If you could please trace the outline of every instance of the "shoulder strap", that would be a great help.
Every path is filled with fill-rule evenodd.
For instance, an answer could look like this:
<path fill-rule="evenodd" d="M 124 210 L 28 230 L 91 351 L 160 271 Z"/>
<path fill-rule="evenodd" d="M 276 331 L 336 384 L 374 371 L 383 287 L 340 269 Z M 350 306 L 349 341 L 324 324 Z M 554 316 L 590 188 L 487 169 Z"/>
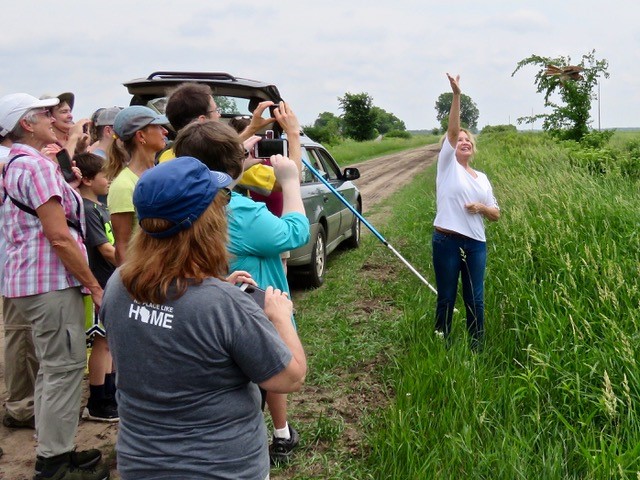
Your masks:
<path fill-rule="evenodd" d="M 6 174 L 6 172 L 8 168 L 11 163 L 18 158 L 25 156 L 27 155 L 25 154 L 19 154 L 9 160 L 3 167 L 2 172 L 2 177 L 4 178 Z M 8 196 L 8 195 L 5 188 L 1 189 L 3 190 L 2 202 L 3 204 Z"/>
<path fill-rule="evenodd" d="M 20 202 L 8 194 L 5 188 L 4 193 L 4 201 L 8 197 L 16 207 L 25 212 L 36 217 L 37 217 L 37 212 L 32 208 Z M 82 239 L 84 240 L 84 234 L 81 227 L 79 223 L 77 223 L 65 218 L 68 226 L 73 229 L 77 231 Z M 25 154 L 19 154 L 12 158 L 4 167 L 2 173 L 3 177 L 4 177 L 8 168 L 12 162 L 18 158 L 25 156 Z"/>

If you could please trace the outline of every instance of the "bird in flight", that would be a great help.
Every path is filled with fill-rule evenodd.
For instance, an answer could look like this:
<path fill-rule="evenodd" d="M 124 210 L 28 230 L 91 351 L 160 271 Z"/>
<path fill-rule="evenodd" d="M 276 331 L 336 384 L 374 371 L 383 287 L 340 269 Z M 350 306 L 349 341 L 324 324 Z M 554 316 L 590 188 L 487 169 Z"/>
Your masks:
<path fill-rule="evenodd" d="M 559 67 L 554 65 L 548 64 L 544 73 L 545 76 L 557 77 L 563 85 L 567 80 L 582 80 L 583 78 L 580 72 L 581 72 L 585 69 L 580 66 L 571 66 Z"/>

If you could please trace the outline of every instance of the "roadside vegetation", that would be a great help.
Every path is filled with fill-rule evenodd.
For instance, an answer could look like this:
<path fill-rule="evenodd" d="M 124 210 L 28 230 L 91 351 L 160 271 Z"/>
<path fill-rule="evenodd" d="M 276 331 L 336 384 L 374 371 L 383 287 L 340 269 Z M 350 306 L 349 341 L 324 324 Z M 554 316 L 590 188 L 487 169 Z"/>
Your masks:
<path fill-rule="evenodd" d="M 360 142 L 348 139 L 344 139 L 333 145 L 326 145 L 328 150 L 340 166 L 345 166 L 377 157 L 405 150 L 439 142 L 439 137 L 435 135 L 409 135 L 409 138 L 390 137 L 386 136 L 380 140 L 373 140 Z"/>
<path fill-rule="evenodd" d="M 554 141 L 548 135 L 500 131 L 481 135 L 475 167 L 489 175 L 504 214 L 501 220 L 488 226 L 489 255 L 486 286 L 487 346 L 481 354 L 472 354 L 467 346 L 463 313 L 456 314 L 452 344 L 448 349 L 433 333 L 434 295 L 372 235 L 365 235 L 361 249 L 333 257 L 325 286 L 307 293 L 296 305 L 301 336 L 308 352 L 310 369 L 305 387 L 291 411 L 304 434 L 301 451 L 290 468 L 272 471 L 272 478 L 384 479 L 389 478 L 596 479 L 637 478 L 640 467 L 640 332 L 640 218 L 639 177 L 614 168 L 599 172 L 572 160 L 576 152 L 593 146 Z M 435 207 L 434 190 L 435 170 L 433 166 L 386 203 L 391 212 L 377 228 L 406 259 L 432 281 L 430 241 Z M 615 136 L 603 146 L 626 156 L 640 135 Z M 305 391 L 312 392 L 316 401 L 304 403 Z"/>

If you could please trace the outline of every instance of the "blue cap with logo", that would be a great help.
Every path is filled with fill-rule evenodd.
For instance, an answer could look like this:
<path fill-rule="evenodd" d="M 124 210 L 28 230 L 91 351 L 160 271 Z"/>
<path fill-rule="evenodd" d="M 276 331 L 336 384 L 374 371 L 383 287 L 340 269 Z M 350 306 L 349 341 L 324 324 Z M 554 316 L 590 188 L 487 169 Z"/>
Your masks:
<path fill-rule="evenodd" d="M 167 238 L 191 227 L 194 223 L 210 205 L 219 190 L 229 185 L 234 180 L 225 173 L 210 170 L 201 162 L 193 157 L 180 157 L 160 164 L 146 171 L 137 182 L 133 196 L 133 201 L 139 221 L 149 218 L 162 219 L 174 223 L 169 229 L 158 232 L 150 232 L 143 229 L 148 235 L 157 238 Z"/>

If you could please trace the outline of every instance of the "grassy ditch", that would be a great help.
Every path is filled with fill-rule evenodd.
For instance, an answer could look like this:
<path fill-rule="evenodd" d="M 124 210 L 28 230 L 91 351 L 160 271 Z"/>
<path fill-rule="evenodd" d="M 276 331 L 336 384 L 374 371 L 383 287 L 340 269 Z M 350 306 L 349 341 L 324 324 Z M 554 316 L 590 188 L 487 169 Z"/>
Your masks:
<path fill-rule="evenodd" d="M 303 450 L 289 469 L 273 472 L 273 478 L 523 478 L 635 478 L 640 469 L 639 292 L 640 265 L 640 202 L 637 183 L 614 175 L 596 177 L 569 165 L 566 152 L 539 133 L 481 137 L 476 167 L 488 174 L 504 213 L 501 221 L 488 227 L 489 254 L 486 289 L 487 347 L 479 356 L 471 353 L 467 346 L 462 313 L 455 318 L 452 347 L 446 348 L 433 334 L 434 295 L 370 234 L 361 249 L 333 257 L 326 286 L 297 301 L 299 326 L 309 355 L 310 370 L 307 387 L 316 400 L 306 404 L 302 392 L 291 411 L 305 433 Z M 391 199 L 392 215 L 385 224 L 376 225 L 390 243 L 431 281 L 430 242 L 434 212 L 433 167 Z"/>

